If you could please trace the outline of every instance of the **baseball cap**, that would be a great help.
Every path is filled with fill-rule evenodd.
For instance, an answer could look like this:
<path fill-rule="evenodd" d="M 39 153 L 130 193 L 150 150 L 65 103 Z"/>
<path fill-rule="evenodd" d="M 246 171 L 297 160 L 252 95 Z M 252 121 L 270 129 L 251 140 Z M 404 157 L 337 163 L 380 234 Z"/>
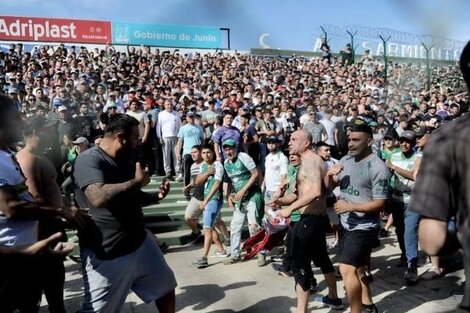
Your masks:
<path fill-rule="evenodd" d="M 233 139 L 228 139 L 224 141 L 222 145 L 223 147 L 226 146 L 236 147 L 237 145 L 236 141 Z"/>
<path fill-rule="evenodd" d="M 57 111 L 59 112 L 66 111 L 68 110 L 66 106 L 62 105 L 60 106 L 59 106 Z"/>
<path fill-rule="evenodd" d="M 87 144 L 87 145 L 89 144 L 88 140 L 84 137 L 80 137 L 78 138 L 74 141 L 72 143 L 76 145 L 81 144 Z"/>
<path fill-rule="evenodd" d="M 279 142 L 278 138 L 274 136 L 271 136 L 267 138 L 266 141 L 268 143 L 270 142 L 277 143 Z"/>
<path fill-rule="evenodd" d="M 185 115 L 188 117 L 194 117 L 195 115 L 195 113 L 190 111 Z"/>
<path fill-rule="evenodd" d="M 426 134 L 432 133 L 431 132 L 431 131 L 428 127 L 422 126 L 424 127 L 421 127 L 414 131 L 416 132 L 414 133 L 416 138 L 418 138 L 422 137 Z"/>
<path fill-rule="evenodd" d="M 352 129 L 349 131 L 354 132 L 360 132 L 367 133 L 371 135 L 373 134 L 372 128 L 363 120 L 358 118 L 354 118 L 356 119 L 352 119 L 350 122 L 346 124 L 346 127 L 350 127 Z"/>
<path fill-rule="evenodd" d="M 413 141 L 415 140 L 415 135 L 413 131 L 411 131 L 407 130 L 409 131 L 404 131 L 400 136 L 399 138 L 402 139 L 402 138 L 407 139 Z"/>

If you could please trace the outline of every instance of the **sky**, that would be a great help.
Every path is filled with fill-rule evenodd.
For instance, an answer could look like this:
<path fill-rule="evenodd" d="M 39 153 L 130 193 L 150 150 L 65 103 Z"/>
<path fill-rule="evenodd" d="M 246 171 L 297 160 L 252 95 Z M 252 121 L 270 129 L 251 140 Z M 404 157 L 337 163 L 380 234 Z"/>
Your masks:
<path fill-rule="evenodd" d="M 385 28 L 415 34 L 430 34 L 466 42 L 470 39 L 470 20 L 467 15 L 470 10 L 470 1 L 460 0 L 360 0 L 353 1 L 339 0 L 318 1 L 314 0 L 158 0 L 81 0 L 77 1 L 51 0 L 0 0 L 0 11 L 2 15 L 88 19 L 146 23 L 209 26 L 231 28 L 231 48 L 241 50 L 261 47 L 260 38 L 264 33 L 263 46 L 272 48 L 311 51 L 317 38 L 322 34 L 320 26 L 330 31 L 337 30 L 329 34 L 332 40 L 345 43 L 349 41 L 349 37 L 343 30 L 339 31 L 335 26 L 354 25 L 353 30 L 357 26 L 368 27 L 364 30 L 377 36 L 375 28 Z"/>

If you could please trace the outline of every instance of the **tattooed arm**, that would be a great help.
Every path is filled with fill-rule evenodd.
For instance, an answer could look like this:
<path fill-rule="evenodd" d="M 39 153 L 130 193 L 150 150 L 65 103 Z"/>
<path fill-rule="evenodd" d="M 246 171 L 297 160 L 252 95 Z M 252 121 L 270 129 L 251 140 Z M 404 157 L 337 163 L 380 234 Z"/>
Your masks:
<path fill-rule="evenodd" d="M 85 194 L 87 197 L 91 205 L 97 208 L 103 207 L 107 206 L 108 202 L 118 195 L 129 190 L 140 187 L 135 179 L 132 179 L 122 183 L 114 184 L 94 183 L 87 186 L 85 190 Z"/>
<path fill-rule="evenodd" d="M 297 180 L 298 181 L 297 190 L 298 196 L 296 200 L 289 206 L 288 210 L 292 212 L 301 208 L 309 204 L 316 199 L 322 196 L 323 188 L 323 180 L 322 178 L 324 169 L 322 161 L 314 157 L 312 157 L 302 162 L 298 175 Z"/>

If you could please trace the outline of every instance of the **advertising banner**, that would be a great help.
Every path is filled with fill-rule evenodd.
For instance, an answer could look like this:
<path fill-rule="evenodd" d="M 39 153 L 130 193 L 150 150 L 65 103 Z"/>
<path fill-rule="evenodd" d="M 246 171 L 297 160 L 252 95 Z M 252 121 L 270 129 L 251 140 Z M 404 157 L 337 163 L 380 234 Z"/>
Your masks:
<path fill-rule="evenodd" d="M 107 21 L 78 20 L 68 19 L 45 18 L 27 17 L 0 16 L 0 40 L 17 41 L 55 42 L 80 43 L 96 43 L 105 44 L 111 41 L 111 22 Z"/>
<path fill-rule="evenodd" d="M 147 45 L 152 46 L 198 48 L 209 48 L 214 49 L 220 47 L 220 29 L 213 27 L 206 27 L 167 25 L 143 24 L 116 22 L 112 22 L 112 32 L 113 44 Z"/>

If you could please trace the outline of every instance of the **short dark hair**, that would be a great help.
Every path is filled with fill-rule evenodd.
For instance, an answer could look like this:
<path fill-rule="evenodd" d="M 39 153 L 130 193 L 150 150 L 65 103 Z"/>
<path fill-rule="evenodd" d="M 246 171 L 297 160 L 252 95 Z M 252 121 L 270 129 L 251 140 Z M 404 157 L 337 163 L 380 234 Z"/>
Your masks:
<path fill-rule="evenodd" d="M 209 150 L 213 153 L 215 153 L 213 145 L 209 144 L 205 144 L 203 145 L 201 150 L 205 149 Z"/>
<path fill-rule="evenodd" d="M 108 117 L 108 123 L 104 129 L 104 133 L 105 137 L 110 136 L 118 132 L 123 132 L 127 136 L 131 135 L 133 127 L 137 126 L 139 125 L 139 121 L 130 115 L 124 114 L 119 113 Z"/>
<path fill-rule="evenodd" d="M 11 124 L 7 122 L 11 122 L 14 118 L 15 117 L 19 117 L 20 115 L 18 109 L 14 103 L 9 97 L 4 95 L 0 95 L 0 129 L 2 129 L 6 126 L 11 125 Z"/>
<path fill-rule="evenodd" d="M 193 145 L 191 149 L 196 149 L 200 151 L 202 150 L 202 149 L 201 145 L 194 145 L 194 147 Z"/>
<path fill-rule="evenodd" d="M 25 138 L 35 133 L 43 128 L 44 128 L 46 122 L 44 117 L 38 117 L 40 116 L 30 119 L 24 126 L 22 130 L 22 134 L 24 138 Z"/>
<path fill-rule="evenodd" d="M 317 150 L 322 147 L 330 147 L 326 142 L 322 141 L 318 141 L 315 145 L 315 149 Z"/>

